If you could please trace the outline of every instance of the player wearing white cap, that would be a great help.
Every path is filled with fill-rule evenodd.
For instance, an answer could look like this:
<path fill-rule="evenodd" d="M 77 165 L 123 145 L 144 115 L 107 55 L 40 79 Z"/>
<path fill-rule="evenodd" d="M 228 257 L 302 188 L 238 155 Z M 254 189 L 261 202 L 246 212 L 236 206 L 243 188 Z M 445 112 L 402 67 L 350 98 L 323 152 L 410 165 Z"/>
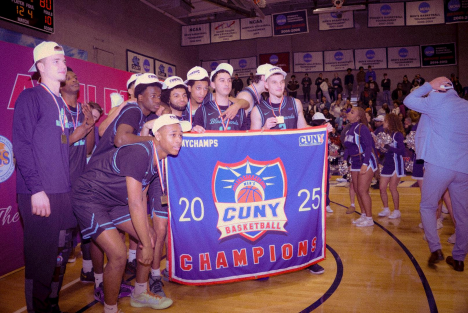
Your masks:
<path fill-rule="evenodd" d="M 165 80 L 163 84 L 163 88 L 161 96 L 161 101 L 169 105 L 172 114 L 173 114 L 180 119 L 178 120 L 191 121 L 191 113 L 190 109 L 188 105 L 188 90 L 187 86 L 181 78 L 177 76 L 171 76 Z"/>

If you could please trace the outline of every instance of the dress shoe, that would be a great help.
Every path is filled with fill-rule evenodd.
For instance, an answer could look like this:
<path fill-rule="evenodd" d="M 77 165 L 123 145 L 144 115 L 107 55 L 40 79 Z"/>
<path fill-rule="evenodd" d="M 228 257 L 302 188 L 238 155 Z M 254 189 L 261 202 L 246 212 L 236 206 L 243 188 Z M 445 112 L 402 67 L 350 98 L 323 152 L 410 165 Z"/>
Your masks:
<path fill-rule="evenodd" d="M 448 264 L 453 267 L 455 271 L 459 271 L 460 272 L 464 271 L 464 261 L 462 261 L 454 260 L 452 256 L 448 256 L 446 260 L 447 264 Z"/>
<path fill-rule="evenodd" d="M 428 264 L 431 265 L 438 263 L 440 261 L 444 260 L 444 257 L 442 251 L 439 249 L 431 253 L 430 257 L 428 261 Z"/>

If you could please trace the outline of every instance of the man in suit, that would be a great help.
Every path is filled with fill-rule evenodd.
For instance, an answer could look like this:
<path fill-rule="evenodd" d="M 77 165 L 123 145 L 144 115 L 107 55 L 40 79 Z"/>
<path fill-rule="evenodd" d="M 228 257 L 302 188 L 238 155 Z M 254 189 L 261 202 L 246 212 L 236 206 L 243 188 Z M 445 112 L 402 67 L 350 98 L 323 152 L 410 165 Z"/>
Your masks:
<path fill-rule="evenodd" d="M 452 251 L 453 256 L 447 257 L 446 262 L 457 271 L 463 271 L 465 258 L 468 250 L 468 161 L 468 126 L 466 122 L 468 118 L 468 102 L 457 95 L 449 79 L 445 77 L 439 77 L 423 85 L 408 95 L 404 101 L 405 105 L 411 109 L 422 113 L 416 136 L 416 155 L 425 161 L 424 186 L 422 190 L 420 210 L 423 225 L 431 253 L 429 260 L 429 267 L 444 259 L 437 231 L 436 213 L 438 201 L 448 187 L 452 200 L 454 216 L 456 221 L 456 242 Z"/>

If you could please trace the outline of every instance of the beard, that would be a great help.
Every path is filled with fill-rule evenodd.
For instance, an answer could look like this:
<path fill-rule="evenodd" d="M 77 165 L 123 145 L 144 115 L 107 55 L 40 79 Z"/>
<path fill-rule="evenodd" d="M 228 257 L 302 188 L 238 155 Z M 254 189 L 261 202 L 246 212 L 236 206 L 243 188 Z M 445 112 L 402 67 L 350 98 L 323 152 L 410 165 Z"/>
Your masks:
<path fill-rule="evenodd" d="M 172 109 L 179 111 L 184 111 L 186 109 L 187 105 L 187 102 L 186 104 L 182 106 L 176 105 L 169 101 L 169 104 Z"/>

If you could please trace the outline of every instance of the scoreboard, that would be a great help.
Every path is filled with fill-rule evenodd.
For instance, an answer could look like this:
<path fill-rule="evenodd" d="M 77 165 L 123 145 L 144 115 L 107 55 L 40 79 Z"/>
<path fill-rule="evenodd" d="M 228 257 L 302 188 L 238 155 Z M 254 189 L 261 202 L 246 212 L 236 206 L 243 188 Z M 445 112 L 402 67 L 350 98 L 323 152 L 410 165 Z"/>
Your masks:
<path fill-rule="evenodd" d="M 0 18 L 28 27 L 51 34 L 54 30 L 53 0 L 2 0 L 2 8 L 0 11 Z"/>

